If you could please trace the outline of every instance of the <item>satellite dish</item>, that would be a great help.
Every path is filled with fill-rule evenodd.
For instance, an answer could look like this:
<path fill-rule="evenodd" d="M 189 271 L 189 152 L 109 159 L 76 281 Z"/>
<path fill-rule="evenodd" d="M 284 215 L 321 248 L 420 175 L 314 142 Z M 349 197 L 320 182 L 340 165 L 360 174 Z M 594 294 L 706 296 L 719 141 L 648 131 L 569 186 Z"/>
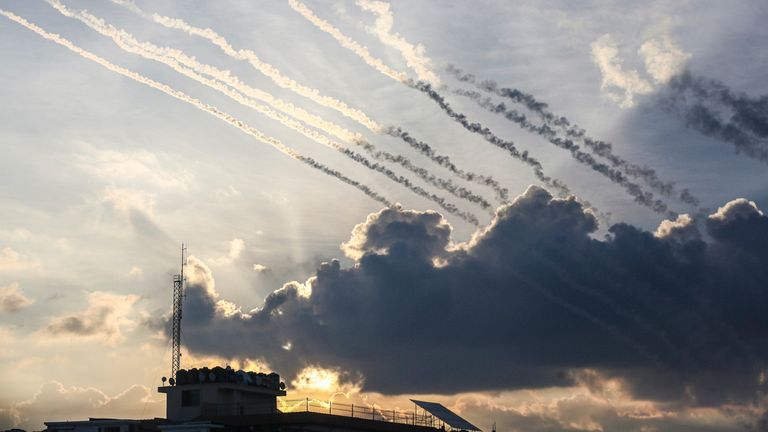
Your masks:
<path fill-rule="evenodd" d="M 174 378 L 170 378 L 169 381 L 170 385 L 173 386 L 175 385 L 175 381 Z"/>
<path fill-rule="evenodd" d="M 285 390 L 286 386 L 287 385 L 283 382 L 280 382 L 279 387 L 280 390 Z"/>
<path fill-rule="evenodd" d="M 161 380 L 163 383 L 164 384 L 166 383 L 167 379 L 167 378 L 163 376 L 161 379 Z"/>

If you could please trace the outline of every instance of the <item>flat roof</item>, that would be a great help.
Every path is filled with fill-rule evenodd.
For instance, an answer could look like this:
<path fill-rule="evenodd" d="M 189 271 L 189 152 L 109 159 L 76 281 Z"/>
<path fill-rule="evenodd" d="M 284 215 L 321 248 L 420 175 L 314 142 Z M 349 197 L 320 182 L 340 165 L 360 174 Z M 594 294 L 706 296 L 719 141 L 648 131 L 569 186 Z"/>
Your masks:
<path fill-rule="evenodd" d="M 318 425 L 379 432 L 434 432 L 439 429 L 433 427 L 401 423 L 390 422 L 337 415 L 312 412 L 283 412 L 285 413 L 230 416 L 202 417 L 197 420 L 208 420 L 215 423 L 233 426 L 270 425 Z"/>

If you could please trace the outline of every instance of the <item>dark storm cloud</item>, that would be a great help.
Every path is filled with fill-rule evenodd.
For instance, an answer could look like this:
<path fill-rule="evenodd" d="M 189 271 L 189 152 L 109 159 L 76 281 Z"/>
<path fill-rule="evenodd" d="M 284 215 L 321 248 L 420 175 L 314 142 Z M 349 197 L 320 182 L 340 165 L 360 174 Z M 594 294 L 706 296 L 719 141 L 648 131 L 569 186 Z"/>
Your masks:
<path fill-rule="evenodd" d="M 758 379 L 768 357 L 768 317 L 765 313 L 768 247 L 768 219 L 748 200 L 733 200 L 699 224 L 685 216 L 663 223 L 655 235 L 626 224 L 613 225 L 604 240 L 592 238 L 598 221 L 574 199 L 555 199 L 545 190 L 533 186 L 511 204 L 500 208 L 492 224 L 466 244 L 451 244 L 449 224 L 437 213 L 386 208 L 356 227 L 342 248 L 357 264 L 344 270 L 337 261 L 323 264 L 305 286 L 294 281 L 269 295 L 262 307 L 247 314 L 228 312 L 213 288 L 213 280 L 203 263 L 198 264 L 188 289 L 184 330 L 191 351 L 229 356 L 265 357 L 280 373 L 291 375 L 306 364 L 323 365 L 365 375 L 365 389 L 387 393 L 419 392 L 423 393 L 574 385 L 573 372 L 586 368 L 601 370 L 606 376 L 622 378 L 637 398 L 703 405 L 750 399 L 765 384 Z M 281 348 L 290 341 L 292 350 Z"/>
<path fill-rule="evenodd" d="M 733 144 L 736 151 L 764 162 L 768 162 L 768 96 L 753 97 L 733 91 L 721 82 L 694 75 L 687 71 L 670 80 L 661 100 L 662 106 L 683 118 L 688 126 L 705 135 Z"/>

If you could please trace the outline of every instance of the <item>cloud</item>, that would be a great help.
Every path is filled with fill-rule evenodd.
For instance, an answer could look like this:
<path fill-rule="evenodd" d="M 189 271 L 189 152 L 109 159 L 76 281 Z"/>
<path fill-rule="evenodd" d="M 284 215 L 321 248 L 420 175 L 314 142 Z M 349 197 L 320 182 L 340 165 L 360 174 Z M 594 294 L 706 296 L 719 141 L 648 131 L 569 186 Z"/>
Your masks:
<path fill-rule="evenodd" d="M 624 108 L 635 106 L 635 96 L 649 94 L 656 91 L 660 85 L 668 83 L 671 79 L 683 72 L 687 63 L 692 56 L 682 50 L 668 34 L 646 40 L 640 47 L 637 52 L 644 63 L 646 72 L 652 77 L 653 82 L 643 78 L 639 72 L 633 69 L 625 70 L 623 64 L 623 60 L 619 54 L 619 47 L 610 34 L 605 34 L 591 43 L 592 58 L 599 68 L 602 75 L 602 81 L 601 88 L 609 98 Z"/>
<path fill-rule="evenodd" d="M 768 219 L 757 208 L 738 199 L 726 205 L 703 223 L 704 232 L 698 236 L 685 217 L 665 224 L 654 234 L 622 223 L 610 227 L 604 240 L 593 238 L 598 221 L 574 199 L 556 199 L 543 189 L 532 187 L 509 205 L 499 208 L 492 224 L 464 244 L 451 244 L 449 227 L 437 213 L 388 208 L 372 215 L 356 228 L 342 249 L 357 261 L 353 267 L 344 270 L 338 261 L 323 264 L 306 283 L 290 282 L 269 295 L 261 306 L 245 313 L 223 314 L 209 269 L 188 285 L 187 304 L 195 304 L 194 312 L 185 313 L 185 331 L 191 352 L 236 356 L 263 356 L 290 378 L 307 366 L 337 368 L 364 376 L 364 390 L 393 394 L 416 391 L 442 393 L 510 389 L 574 386 L 573 370 L 596 369 L 609 378 L 621 379 L 633 397 L 703 407 L 749 399 L 766 384 L 758 379 L 768 363 L 768 350 L 762 342 L 767 335 L 768 319 L 761 306 L 768 300 L 765 293 Z M 290 340 L 291 350 L 282 348 Z"/>
<path fill-rule="evenodd" d="M 635 105 L 634 96 L 651 93 L 654 88 L 652 84 L 641 77 L 637 70 L 624 70 L 623 60 L 620 56 L 617 44 L 609 34 L 605 34 L 591 43 L 592 58 L 599 68 L 602 75 L 601 89 L 605 91 L 610 99 L 620 104 L 621 107 L 631 107 Z"/>
<path fill-rule="evenodd" d="M 133 265 L 135 266 L 132 266 L 128 273 L 128 275 L 132 277 L 139 278 L 143 276 L 143 271 L 141 267 L 137 266 Z"/>
<path fill-rule="evenodd" d="M 4 287 L 0 287 L 0 310 L 10 313 L 18 312 L 34 303 L 34 300 L 27 297 L 19 287 L 18 283 L 14 282 Z"/>
<path fill-rule="evenodd" d="M 0 248 L 0 272 L 20 272 L 38 269 L 41 267 L 40 262 L 20 254 L 9 247 Z"/>
<path fill-rule="evenodd" d="M 124 338 L 124 331 L 133 329 L 136 325 L 134 305 L 140 298 L 135 295 L 121 295 L 98 291 L 87 294 L 88 306 L 84 309 L 74 314 L 61 316 L 53 319 L 43 330 L 43 335 L 53 337 L 52 340 L 59 340 L 72 338 L 90 340 L 97 340 L 107 345 L 114 345 L 121 342 Z"/>
<path fill-rule="evenodd" d="M 646 70 L 653 78 L 656 82 L 662 84 L 667 82 L 673 77 L 683 72 L 686 64 L 692 55 L 684 52 L 668 35 L 663 37 L 647 40 L 641 46 L 638 52 L 644 61 Z"/>
<path fill-rule="evenodd" d="M 124 152 L 113 150 L 104 150 L 92 148 L 88 152 L 77 156 L 79 166 L 85 171 L 113 185 L 129 185 L 155 189 L 164 189 L 187 190 L 193 178 L 192 174 L 185 170 L 174 166 L 173 158 L 161 153 L 160 154 L 145 150 L 139 150 Z"/>
<path fill-rule="evenodd" d="M 235 261 L 240 257 L 242 253 L 245 249 L 245 241 L 239 238 L 235 238 L 229 242 L 229 249 L 226 255 L 221 256 L 210 260 L 212 263 L 219 264 L 230 264 Z"/>
<path fill-rule="evenodd" d="M 261 264 L 254 264 L 253 266 L 253 270 L 258 273 L 265 273 L 270 271 L 269 267 L 266 266 Z"/>
<path fill-rule="evenodd" d="M 156 194 L 137 189 L 127 188 L 118 188 L 112 186 L 105 188 L 101 195 L 102 202 L 111 204 L 115 209 L 124 212 L 129 213 L 134 210 L 138 210 L 148 215 L 153 215 L 156 202 Z"/>
<path fill-rule="evenodd" d="M 45 421 L 55 421 L 85 419 L 93 417 L 112 418 L 145 418 L 149 416 L 162 416 L 164 404 L 160 398 L 155 398 L 151 389 L 141 385 L 134 385 L 115 395 L 111 396 L 96 388 L 88 387 L 67 386 L 57 381 L 51 381 L 42 385 L 31 399 L 11 404 L 4 408 L 0 408 L 0 427 L 19 427 L 29 430 L 43 430 Z"/>

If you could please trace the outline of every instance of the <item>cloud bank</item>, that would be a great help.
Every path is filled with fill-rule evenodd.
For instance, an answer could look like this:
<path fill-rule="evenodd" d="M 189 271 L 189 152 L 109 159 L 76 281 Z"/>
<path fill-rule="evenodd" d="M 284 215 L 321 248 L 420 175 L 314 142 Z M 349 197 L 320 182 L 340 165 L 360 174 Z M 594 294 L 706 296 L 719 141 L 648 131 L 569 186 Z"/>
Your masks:
<path fill-rule="evenodd" d="M 613 225 L 605 239 L 596 239 L 597 219 L 574 199 L 556 199 L 543 189 L 533 186 L 510 204 L 499 208 L 493 223 L 467 243 L 451 243 L 451 226 L 437 213 L 388 208 L 369 216 L 341 247 L 356 265 L 344 270 L 338 261 L 323 264 L 305 284 L 292 282 L 271 293 L 260 307 L 244 313 L 239 306 L 223 301 L 214 289 L 213 275 L 200 260 L 192 264 L 185 308 L 185 333 L 191 352 L 230 356 L 261 356 L 289 379 L 308 365 L 335 368 L 364 376 L 364 390 L 388 394 L 437 393 L 572 386 L 579 371 L 590 369 L 623 381 L 632 397 L 693 406 L 713 406 L 728 402 L 747 401 L 765 387 L 767 318 L 763 311 L 768 251 L 768 218 L 750 200 L 733 200 L 699 223 L 686 216 L 664 222 L 655 234 L 624 224 Z"/>

